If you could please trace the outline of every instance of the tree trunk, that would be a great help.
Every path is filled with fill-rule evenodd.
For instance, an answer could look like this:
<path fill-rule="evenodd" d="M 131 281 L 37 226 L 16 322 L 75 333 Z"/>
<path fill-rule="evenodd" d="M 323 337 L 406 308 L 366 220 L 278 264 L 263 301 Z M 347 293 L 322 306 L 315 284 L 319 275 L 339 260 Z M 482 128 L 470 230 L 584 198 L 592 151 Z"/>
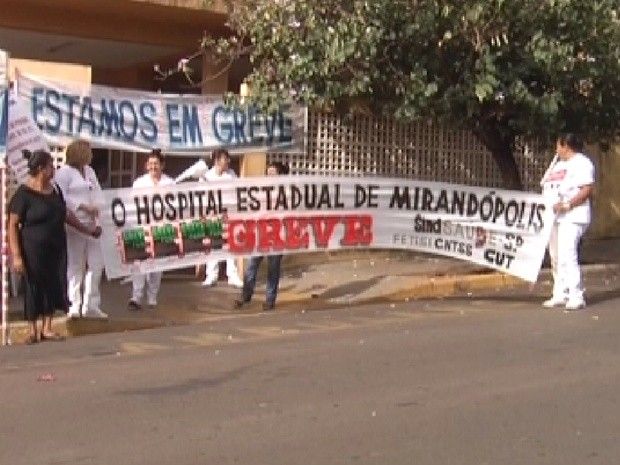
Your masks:
<path fill-rule="evenodd" d="M 496 127 L 477 128 L 473 132 L 491 153 L 497 165 L 503 180 L 502 189 L 523 190 L 523 186 L 518 166 L 514 157 L 515 137 L 511 136 L 504 137 Z"/>

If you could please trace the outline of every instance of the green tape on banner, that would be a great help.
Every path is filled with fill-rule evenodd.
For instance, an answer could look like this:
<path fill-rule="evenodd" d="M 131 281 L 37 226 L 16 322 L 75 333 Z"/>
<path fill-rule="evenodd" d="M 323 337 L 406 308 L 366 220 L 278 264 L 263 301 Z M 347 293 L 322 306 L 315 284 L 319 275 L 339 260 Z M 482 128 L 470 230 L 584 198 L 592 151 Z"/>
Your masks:
<path fill-rule="evenodd" d="M 123 232 L 123 241 L 125 245 L 131 248 L 143 250 L 146 244 L 144 230 L 141 228 L 135 228 Z"/>
<path fill-rule="evenodd" d="M 176 232 L 174 226 L 167 224 L 168 225 L 157 226 L 153 228 L 153 237 L 156 242 L 167 244 L 173 244 L 176 238 Z"/>

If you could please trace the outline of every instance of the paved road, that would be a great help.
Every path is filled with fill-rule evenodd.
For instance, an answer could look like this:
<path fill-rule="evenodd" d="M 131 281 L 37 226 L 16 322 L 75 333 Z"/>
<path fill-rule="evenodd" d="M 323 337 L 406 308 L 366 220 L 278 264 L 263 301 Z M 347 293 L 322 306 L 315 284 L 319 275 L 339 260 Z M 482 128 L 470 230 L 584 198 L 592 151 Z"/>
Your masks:
<path fill-rule="evenodd" d="M 218 317 L 203 325 L 78 338 L 69 341 L 0 350 L 0 464 L 99 464 L 103 465 L 298 464 L 437 464 L 500 465 L 521 464 L 617 464 L 620 460 L 620 362 L 620 298 L 612 295 L 582 312 L 549 311 L 515 297 L 408 302 L 335 310 Z"/>

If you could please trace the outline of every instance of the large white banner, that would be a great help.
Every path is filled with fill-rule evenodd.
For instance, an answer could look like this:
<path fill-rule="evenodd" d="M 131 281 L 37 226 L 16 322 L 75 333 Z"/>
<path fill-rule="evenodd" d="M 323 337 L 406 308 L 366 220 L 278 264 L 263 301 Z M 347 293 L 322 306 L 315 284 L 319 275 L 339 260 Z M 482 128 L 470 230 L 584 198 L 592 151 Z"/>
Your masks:
<path fill-rule="evenodd" d="M 14 92 L 9 92 L 8 113 L 7 152 L 7 163 L 18 183 L 24 183 L 28 177 L 27 161 L 23 156 L 23 151 L 28 150 L 32 152 L 39 150 L 49 151 L 49 147 L 41 131 L 34 123 L 23 103 L 17 99 Z"/>
<path fill-rule="evenodd" d="M 8 55 L 4 50 L 0 49 L 0 165 L 3 165 L 5 161 L 8 120 Z"/>
<path fill-rule="evenodd" d="M 217 147 L 225 147 L 233 152 L 276 150 L 302 150 L 306 117 L 305 108 L 284 105 L 274 113 L 266 114 L 251 106 L 227 106 L 221 96 L 165 94 L 65 81 L 61 82 L 21 75 L 17 81 L 18 98 L 27 108 L 34 122 L 43 132 L 49 143 L 53 145 L 64 145 L 76 138 L 88 140 L 95 146 L 132 151 L 147 151 L 157 147 L 167 154 L 182 154 L 204 152 Z"/>
<path fill-rule="evenodd" d="M 239 179 L 216 183 L 190 183 L 161 188 L 104 190 L 101 208 L 102 240 L 107 276 L 113 278 L 130 274 L 187 267 L 213 259 L 257 255 L 282 254 L 343 249 L 407 249 L 458 258 L 517 276 L 533 283 L 538 277 L 554 215 L 540 194 L 398 179 L 287 176 Z"/>

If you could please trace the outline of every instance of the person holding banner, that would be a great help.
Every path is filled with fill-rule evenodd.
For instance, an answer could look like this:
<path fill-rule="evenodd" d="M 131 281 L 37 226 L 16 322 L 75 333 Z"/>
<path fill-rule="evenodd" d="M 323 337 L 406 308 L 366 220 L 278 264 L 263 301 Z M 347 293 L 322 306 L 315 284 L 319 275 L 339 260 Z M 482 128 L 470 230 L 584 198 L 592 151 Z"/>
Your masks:
<path fill-rule="evenodd" d="M 266 300 L 263 306 L 263 311 L 269 311 L 274 310 L 278 291 L 280 276 L 282 255 L 271 255 L 266 257 L 268 266 L 267 273 Z M 262 256 L 256 256 L 251 258 L 247 269 L 244 275 L 241 299 L 235 301 L 234 308 L 240 308 L 251 301 L 255 288 L 258 269 L 264 257 Z M 267 168 L 267 176 L 287 175 L 289 171 L 288 166 L 280 162 L 271 162 Z"/>
<path fill-rule="evenodd" d="M 212 152 L 212 160 L 213 164 L 210 170 L 205 173 L 204 178 L 207 182 L 217 182 L 223 180 L 228 180 L 238 178 L 233 169 L 230 168 L 230 156 L 228 150 L 219 147 Z M 235 258 L 230 258 L 226 260 L 226 271 L 229 285 L 239 288 L 243 287 L 243 282 L 240 278 L 235 262 Z M 219 262 L 215 260 L 208 260 L 206 264 L 206 276 L 202 286 L 212 286 L 218 280 L 218 268 Z"/>
<path fill-rule="evenodd" d="M 544 302 L 543 306 L 547 308 L 562 306 L 569 310 L 577 310 L 585 307 L 584 293 L 578 259 L 578 245 L 591 220 L 591 210 L 590 199 L 593 191 L 594 177 L 594 165 L 582 152 L 584 143 L 574 134 L 566 134 L 559 137 L 556 144 L 557 153 L 542 179 L 543 194 L 548 198 L 556 215 L 549 242 L 549 250 L 554 281 L 552 297 Z"/>
<path fill-rule="evenodd" d="M 40 150 L 33 152 L 24 151 L 24 155 L 28 163 L 29 178 L 25 184 L 20 185 L 9 204 L 9 240 L 14 270 L 23 275 L 25 281 L 24 314 L 30 325 L 28 343 L 38 343 L 37 321 L 40 315 L 44 321 L 40 334 L 40 340 L 62 340 L 61 336 L 52 331 L 52 317 L 55 310 L 67 311 L 69 304 L 67 297 L 67 248 L 65 223 L 86 235 L 96 238 L 101 235 L 101 228 L 92 224 L 83 224 L 66 205 L 62 191 L 53 184 L 54 172 L 53 158 L 49 152 Z"/>
<path fill-rule="evenodd" d="M 202 159 L 184 171 L 181 175 L 176 178 L 176 183 L 189 178 L 197 178 L 203 181 L 210 182 L 215 182 L 237 178 L 236 173 L 230 167 L 230 156 L 227 150 L 219 147 L 212 152 L 212 168 L 207 170 L 206 162 Z M 243 287 L 243 283 L 240 278 L 235 262 L 234 258 L 230 258 L 226 260 L 226 269 L 228 280 L 228 284 L 239 288 Z M 206 264 L 206 277 L 202 284 L 204 286 L 211 286 L 215 284 L 218 278 L 218 268 L 219 262 L 216 260 L 208 260 Z"/>
<path fill-rule="evenodd" d="M 69 319 L 81 317 L 104 319 L 109 316 L 100 310 L 101 297 L 99 288 L 103 269 L 103 259 L 99 240 L 83 234 L 69 226 L 67 230 L 68 278 L 69 300 L 71 304 L 68 315 Z M 92 152 L 89 143 L 83 140 L 75 140 L 66 147 L 66 164 L 57 171 L 55 177 L 56 183 L 62 190 L 67 206 L 82 223 L 92 226 L 96 226 L 98 222 L 99 210 L 97 206 L 101 190 L 95 171 L 89 166 L 92 160 Z"/>
<path fill-rule="evenodd" d="M 129 310 L 140 310 L 143 298 L 146 290 L 147 305 L 152 308 L 157 307 L 157 299 L 161 283 L 162 272 L 153 272 L 145 274 L 134 274 L 132 278 L 132 295 L 129 301 L 128 306 Z M 165 165 L 164 157 L 160 149 L 155 149 L 150 152 L 145 165 L 146 173 L 135 180 L 133 184 L 133 188 L 156 188 L 175 184 L 175 180 L 163 173 Z"/>

